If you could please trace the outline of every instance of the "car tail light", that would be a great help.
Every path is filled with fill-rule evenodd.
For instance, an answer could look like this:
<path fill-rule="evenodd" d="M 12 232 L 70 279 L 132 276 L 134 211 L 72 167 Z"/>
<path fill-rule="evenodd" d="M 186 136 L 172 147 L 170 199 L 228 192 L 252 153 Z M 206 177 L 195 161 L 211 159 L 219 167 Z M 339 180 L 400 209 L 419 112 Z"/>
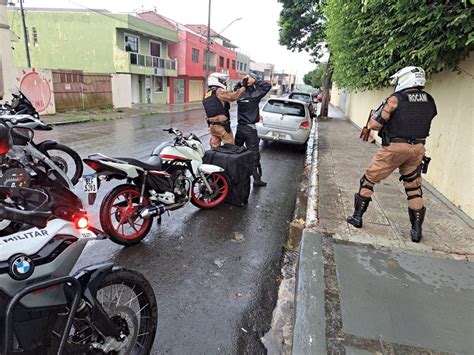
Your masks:
<path fill-rule="evenodd" d="M 79 229 L 85 229 L 89 226 L 89 222 L 87 216 L 80 216 L 76 221 L 76 227 Z"/>
<path fill-rule="evenodd" d="M 92 160 L 85 159 L 84 162 L 90 167 L 94 170 L 97 171 L 100 169 L 101 165 L 99 162 Z"/>
<path fill-rule="evenodd" d="M 259 122 L 262 123 L 263 123 L 263 116 L 261 115 L 259 115 Z"/>
<path fill-rule="evenodd" d="M 310 122 L 308 121 L 303 121 L 300 125 L 300 129 L 308 129 L 310 126 Z"/>

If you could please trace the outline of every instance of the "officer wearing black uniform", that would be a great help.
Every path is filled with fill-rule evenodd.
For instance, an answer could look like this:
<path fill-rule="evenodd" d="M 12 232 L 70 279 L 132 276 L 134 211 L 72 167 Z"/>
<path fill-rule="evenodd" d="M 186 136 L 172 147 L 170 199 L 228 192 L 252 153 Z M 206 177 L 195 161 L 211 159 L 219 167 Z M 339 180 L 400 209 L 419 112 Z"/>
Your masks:
<path fill-rule="evenodd" d="M 423 91 L 425 83 L 425 73 L 422 68 L 410 66 L 402 69 L 392 76 L 391 84 L 396 85 L 395 92 L 381 104 L 369 121 L 368 128 L 379 131 L 379 135 L 382 139 L 382 146 L 373 158 L 360 181 L 360 187 L 359 192 L 355 194 L 354 209 L 353 215 L 347 218 L 347 222 L 357 228 L 362 228 L 362 216 L 365 212 L 371 200 L 375 184 L 379 183 L 398 168 L 405 188 L 408 202 L 408 209 L 411 226 L 411 238 L 413 242 L 419 242 L 422 238 L 422 227 L 426 210 L 422 196 L 422 182 L 421 173 L 426 171 L 429 160 L 425 156 L 425 141 L 429 135 L 431 123 L 437 112 L 435 102 L 431 95 Z"/>
<path fill-rule="evenodd" d="M 251 72 L 244 80 L 235 86 L 234 90 L 238 90 L 243 86 L 246 90 L 237 102 L 238 106 L 237 114 L 238 118 L 238 125 L 235 140 L 235 144 L 239 146 L 247 145 L 245 146 L 254 153 L 254 159 L 252 173 L 254 179 L 253 186 L 266 186 L 266 182 L 261 181 L 262 171 L 260 162 L 259 141 L 255 124 L 259 122 L 259 104 L 261 100 L 271 90 L 271 84 L 259 79 L 255 73 Z"/>

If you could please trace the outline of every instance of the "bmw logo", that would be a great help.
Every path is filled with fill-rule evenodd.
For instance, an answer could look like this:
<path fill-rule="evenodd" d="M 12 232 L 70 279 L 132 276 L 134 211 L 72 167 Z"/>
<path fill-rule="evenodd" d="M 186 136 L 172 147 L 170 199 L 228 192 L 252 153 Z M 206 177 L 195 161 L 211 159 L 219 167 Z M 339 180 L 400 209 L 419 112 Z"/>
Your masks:
<path fill-rule="evenodd" d="M 34 264 L 31 258 L 26 255 L 17 255 L 11 258 L 10 264 L 9 273 L 12 278 L 16 280 L 24 280 L 28 278 L 33 274 L 34 270 Z"/>

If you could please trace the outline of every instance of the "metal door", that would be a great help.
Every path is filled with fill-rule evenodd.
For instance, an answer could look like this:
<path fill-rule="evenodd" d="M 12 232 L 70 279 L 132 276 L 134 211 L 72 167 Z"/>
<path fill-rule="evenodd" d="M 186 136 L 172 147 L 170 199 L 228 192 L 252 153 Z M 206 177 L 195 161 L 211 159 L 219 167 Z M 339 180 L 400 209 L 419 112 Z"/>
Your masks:
<path fill-rule="evenodd" d="M 177 103 L 184 103 L 185 89 L 185 80 L 183 79 L 178 79 L 174 80 L 174 102 Z"/>

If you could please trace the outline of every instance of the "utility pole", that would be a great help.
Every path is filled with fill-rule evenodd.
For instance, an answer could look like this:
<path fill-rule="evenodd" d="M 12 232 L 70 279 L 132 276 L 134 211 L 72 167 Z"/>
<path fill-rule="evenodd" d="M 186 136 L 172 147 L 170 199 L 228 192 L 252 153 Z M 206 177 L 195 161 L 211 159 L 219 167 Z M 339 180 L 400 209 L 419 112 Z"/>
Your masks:
<path fill-rule="evenodd" d="M 206 80 L 208 76 L 210 68 L 210 53 L 211 37 L 210 33 L 211 29 L 210 30 L 211 14 L 211 0 L 209 0 L 208 3 L 208 17 L 207 34 L 207 38 L 206 57 Z"/>
<path fill-rule="evenodd" d="M 23 3 L 24 0 L 19 0 L 20 2 L 21 15 L 22 19 L 23 28 L 23 32 L 25 44 L 26 53 L 27 65 L 28 68 L 31 68 L 31 64 L 29 48 L 28 41 L 27 30 L 24 12 Z"/>

